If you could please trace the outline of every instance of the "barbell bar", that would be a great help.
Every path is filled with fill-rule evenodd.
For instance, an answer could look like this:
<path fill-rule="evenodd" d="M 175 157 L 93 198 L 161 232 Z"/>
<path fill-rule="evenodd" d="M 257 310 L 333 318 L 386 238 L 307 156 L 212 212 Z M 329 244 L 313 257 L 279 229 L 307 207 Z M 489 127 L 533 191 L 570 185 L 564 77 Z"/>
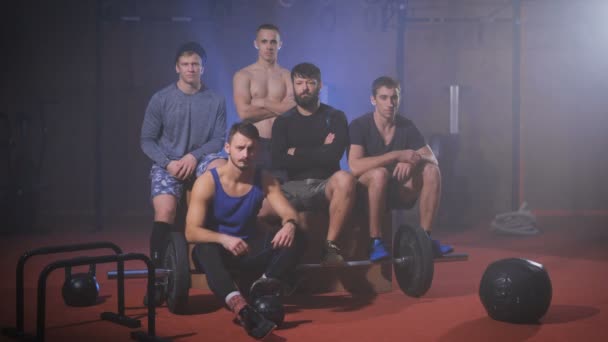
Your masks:
<path fill-rule="evenodd" d="M 326 265 L 315 263 L 301 264 L 296 267 L 299 269 L 308 269 L 328 267 L 347 267 L 370 266 L 376 264 L 380 264 L 393 263 L 399 266 L 407 266 L 413 257 L 403 256 L 402 257 L 392 258 L 381 260 L 377 262 L 373 262 L 369 260 L 362 260 L 348 261 L 343 264 L 337 265 Z M 435 263 L 442 262 L 455 262 L 468 260 L 468 254 L 462 253 L 453 253 L 432 259 Z M 147 278 L 148 273 L 148 269 L 136 269 L 132 270 L 124 270 L 124 279 L 132 279 Z M 172 271 L 171 269 L 157 268 L 155 272 L 157 279 L 163 279 L 169 276 Z M 118 275 L 118 270 L 107 271 L 107 278 L 110 280 L 117 279 Z"/>

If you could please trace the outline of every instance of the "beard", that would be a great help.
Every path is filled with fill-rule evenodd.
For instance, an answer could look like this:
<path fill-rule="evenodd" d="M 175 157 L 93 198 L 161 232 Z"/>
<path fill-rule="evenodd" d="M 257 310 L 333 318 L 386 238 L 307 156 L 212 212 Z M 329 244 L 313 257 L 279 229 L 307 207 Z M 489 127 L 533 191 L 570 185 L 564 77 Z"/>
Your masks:
<path fill-rule="evenodd" d="M 320 90 L 316 90 L 305 97 L 303 97 L 304 94 L 300 95 L 296 95 L 294 96 L 296 104 L 302 107 L 307 108 L 318 103 L 319 99 L 319 94 Z"/>

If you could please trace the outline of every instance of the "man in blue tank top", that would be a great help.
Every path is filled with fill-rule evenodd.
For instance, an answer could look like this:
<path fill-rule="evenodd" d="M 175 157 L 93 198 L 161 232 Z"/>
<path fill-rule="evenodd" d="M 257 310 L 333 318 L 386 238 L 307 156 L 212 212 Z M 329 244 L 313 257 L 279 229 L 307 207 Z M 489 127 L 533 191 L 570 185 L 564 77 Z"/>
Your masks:
<path fill-rule="evenodd" d="M 195 181 L 191 194 L 185 233 L 187 241 L 196 244 L 192 253 L 193 262 L 199 270 L 204 271 L 211 291 L 233 311 L 249 335 L 255 338 L 263 338 L 272 332 L 276 325 L 259 314 L 254 308 L 249 305 L 237 287 L 228 269 L 234 269 L 262 274 L 260 278 L 251 286 L 250 297 L 269 294 L 278 295 L 281 289 L 281 281 L 287 273 L 295 268 L 303 247 L 303 239 L 297 229 L 297 213 L 283 195 L 278 181 L 268 172 L 257 168 L 255 159 L 259 135 L 257 128 L 250 122 L 235 123 L 231 128 L 225 148 L 229 158 L 226 164 L 206 172 Z M 282 221 L 282 227 L 277 232 L 262 232 L 256 228 L 256 218 L 265 197 Z"/>

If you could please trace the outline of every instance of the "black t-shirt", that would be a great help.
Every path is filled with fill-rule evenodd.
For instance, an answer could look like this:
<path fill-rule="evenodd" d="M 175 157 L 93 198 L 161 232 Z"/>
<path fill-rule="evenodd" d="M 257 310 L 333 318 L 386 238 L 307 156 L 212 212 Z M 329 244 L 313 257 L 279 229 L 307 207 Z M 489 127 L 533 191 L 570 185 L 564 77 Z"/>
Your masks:
<path fill-rule="evenodd" d="M 340 169 L 340 160 L 348 144 L 348 123 L 344 113 L 325 104 L 321 104 L 318 110 L 310 116 L 301 115 L 295 107 L 275 119 L 272 130 L 272 138 L 271 147 L 273 168 L 286 169 L 289 180 L 300 180 L 309 178 L 320 179 L 326 179 Z M 330 132 L 335 134 L 334 141 L 330 144 L 324 144 L 325 138 Z M 295 147 L 295 154 L 290 156 L 287 152 L 290 147 Z"/>
<path fill-rule="evenodd" d="M 385 154 L 392 151 L 409 149 L 417 150 L 427 145 L 423 136 L 411 120 L 399 115 L 396 116 L 395 121 L 396 126 L 394 135 L 392 141 L 385 145 L 384 140 L 379 131 L 374 121 L 373 113 L 367 113 L 352 121 L 349 127 L 349 136 L 351 145 L 359 145 L 363 147 L 365 157 L 371 157 Z M 395 166 L 390 164 L 387 168 L 391 169 Z"/>

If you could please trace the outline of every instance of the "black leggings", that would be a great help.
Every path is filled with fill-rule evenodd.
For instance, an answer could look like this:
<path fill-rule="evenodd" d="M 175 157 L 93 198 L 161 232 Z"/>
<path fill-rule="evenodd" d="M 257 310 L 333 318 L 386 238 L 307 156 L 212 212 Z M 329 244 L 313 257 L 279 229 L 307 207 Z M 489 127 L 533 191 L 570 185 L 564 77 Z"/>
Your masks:
<path fill-rule="evenodd" d="M 193 262 L 198 270 L 205 273 L 209 287 L 214 294 L 223 301 L 228 294 L 238 290 L 228 270 L 236 270 L 244 272 L 260 274 L 265 273 L 268 278 L 282 279 L 287 272 L 294 270 L 303 249 L 304 243 L 303 234 L 297 231 L 291 247 L 287 248 L 273 249 L 271 243 L 274 233 L 269 233 L 257 238 L 251 239 L 246 241 L 249 246 L 249 253 L 242 256 L 235 256 L 227 250 L 221 244 L 213 243 L 204 243 L 196 244 L 192 252 Z"/>

